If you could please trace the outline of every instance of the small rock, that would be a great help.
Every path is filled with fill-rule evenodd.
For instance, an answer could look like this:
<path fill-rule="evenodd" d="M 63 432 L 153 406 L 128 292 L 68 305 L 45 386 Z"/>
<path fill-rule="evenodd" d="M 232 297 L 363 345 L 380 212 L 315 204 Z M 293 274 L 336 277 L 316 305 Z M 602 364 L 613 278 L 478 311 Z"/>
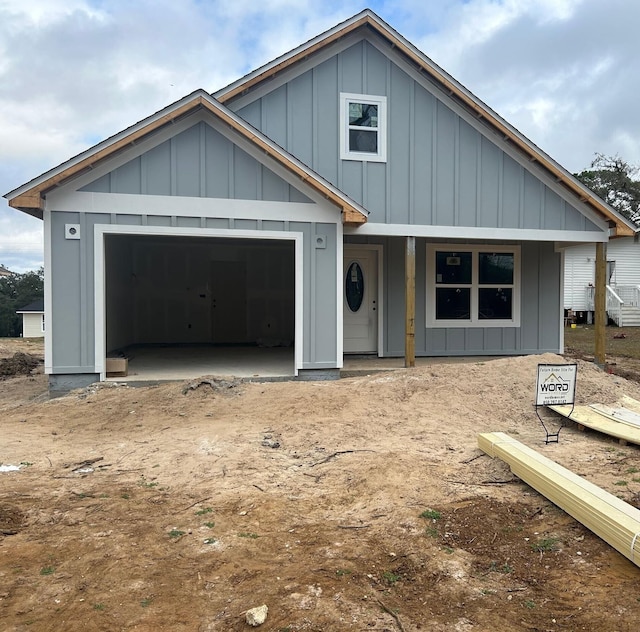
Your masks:
<path fill-rule="evenodd" d="M 255 627 L 262 625 L 266 620 L 268 612 L 268 608 L 267 605 L 263 605 L 251 609 L 246 612 L 246 621 L 248 625 Z"/>

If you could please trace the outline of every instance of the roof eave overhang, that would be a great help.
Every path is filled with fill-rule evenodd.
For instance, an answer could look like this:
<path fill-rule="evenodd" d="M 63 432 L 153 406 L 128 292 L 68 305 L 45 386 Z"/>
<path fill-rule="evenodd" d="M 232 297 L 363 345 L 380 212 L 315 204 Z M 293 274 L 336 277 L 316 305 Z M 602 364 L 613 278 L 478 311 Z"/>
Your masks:
<path fill-rule="evenodd" d="M 44 201 L 42 197 L 39 193 L 28 193 L 9 199 L 8 204 L 11 208 L 22 211 L 39 219 L 43 219 L 44 213 Z"/>
<path fill-rule="evenodd" d="M 368 26 L 389 42 L 390 46 L 403 54 L 423 73 L 438 84 L 446 93 L 460 101 L 505 141 L 511 143 L 532 162 L 563 186 L 584 204 L 596 212 L 609 225 L 609 237 L 631 236 L 636 233 L 637 227 L 604 202 L 562 167 L 447 73 L 368 8 L 353 17 L 215 93 L 216 100 L 224 104 L 245 93 L 255 86 L 278 75 L 288 68 L 363 26 Z"/>
<path fill-rule="evenodd" d="M 323 197 L 340 209 L 343 223 L 349 225 L 359 225 L 367 222 L 368 212 L 294 157 L 219 103 L 203 90 L 199 90 L 150 117 L 39 177 L 5 195 L 11 207 L 42 219 L 44 214 L 46 193 L 93 168 L 98 164 L 135 144 L 143 138 L 163 127 L 191 114 L 198 109 L 205 109 L 227 124 L 233 131 L 251 142 Z"/>

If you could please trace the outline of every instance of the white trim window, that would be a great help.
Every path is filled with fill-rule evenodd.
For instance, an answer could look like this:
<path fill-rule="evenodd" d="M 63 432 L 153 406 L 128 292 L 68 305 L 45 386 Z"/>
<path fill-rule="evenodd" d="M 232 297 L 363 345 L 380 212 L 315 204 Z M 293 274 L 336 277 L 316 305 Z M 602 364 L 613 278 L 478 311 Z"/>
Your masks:
<path fill-rule="evenodd" d="M 470 246 L 459 244 L 427 245 L 427 327 L 520 327 L 520 246 Z"/>
<path fill-rule="evenodd" d="M 376 96 L 340 93 L 340 159 L 347 160 L 386 162 L 387 144 L 387 101 L 385 96 Z"/>

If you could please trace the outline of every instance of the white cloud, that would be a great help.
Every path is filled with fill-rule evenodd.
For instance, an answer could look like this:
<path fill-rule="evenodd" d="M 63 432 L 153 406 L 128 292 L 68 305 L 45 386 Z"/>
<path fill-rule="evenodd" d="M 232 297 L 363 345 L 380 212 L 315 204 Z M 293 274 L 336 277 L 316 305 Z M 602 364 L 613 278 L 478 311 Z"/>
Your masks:
<path fill-rule="evenodd" d="M 640 137 L 640 122 L 631 105 L 640 89 L 640 77 L 631 70 L 640 64 L 640 55 L 635 44 L 637 23 L 640 19 L 640 4 L 614 0 L 604 3 L 581 0 L 506 0 L 502 2 L 486 0 L 471 0 L 467 3 L 451 5 L 437 32 L 422 36 L 419 44 L 424 51 L 468 88 L 538 145 L 571 170 L 578 170 L 587 165 L 595 152 L 614 153 L 624 151 L 617 143 L 622 138 Z M 626 159 L 640 162 L 640 144 L 625 141 Z"/>
<path fill-rule="evenodd" d="M 23 215 L 15 217 L 0 215 L 0 263 L 12 271 L 21 273 L 39 268 L 43 265 L 43 238 L 42 221 Z"/>
<path fill-rule="evenodd" d="M 93 144 L 142 119 L 199 87 L 213 92 L 361 10 L 361 0 L 266 0 L 260 3 L 236 0 L 0 0 L 0 193 L 11 190 Z M 640 164 L 640 122 L 636 105 L 640 88 L 640 53 L 636 45 L 640 3 L 621 0 L 602 2 L 578 0 L 374 0 L 367 5 L 544 150 L 574 172 L 586 166 L 595 152 L 619 155 Z M 5 207 L 0 205 L 0 239 L 11 225 L 30 233 L 32 219 Z"/>
<path fill-rule="evenodd" d="M 77 11 L 82 11 L 92 15 L 98 16 L 102 14 L 84 0 L 0 0 L 0 13 L 10 17 L 16 17 L 23 21 L 26 21 L 36 26 L 45 23 L 50 23 Z"/>

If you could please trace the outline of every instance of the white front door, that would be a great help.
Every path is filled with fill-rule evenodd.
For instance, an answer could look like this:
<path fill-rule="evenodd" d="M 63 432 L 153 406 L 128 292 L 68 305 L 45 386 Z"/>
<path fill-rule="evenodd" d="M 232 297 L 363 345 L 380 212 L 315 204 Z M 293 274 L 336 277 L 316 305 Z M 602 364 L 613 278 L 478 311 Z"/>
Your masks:
<path fill-rule="evenodd" d="M 360 246 L 344 246 L 343 285 L 343 305 L 344 353 L 374 353 L 378 351 L 378 321 L 379 315 L 378 292 L 378 248 L 368 248 Z"/>

